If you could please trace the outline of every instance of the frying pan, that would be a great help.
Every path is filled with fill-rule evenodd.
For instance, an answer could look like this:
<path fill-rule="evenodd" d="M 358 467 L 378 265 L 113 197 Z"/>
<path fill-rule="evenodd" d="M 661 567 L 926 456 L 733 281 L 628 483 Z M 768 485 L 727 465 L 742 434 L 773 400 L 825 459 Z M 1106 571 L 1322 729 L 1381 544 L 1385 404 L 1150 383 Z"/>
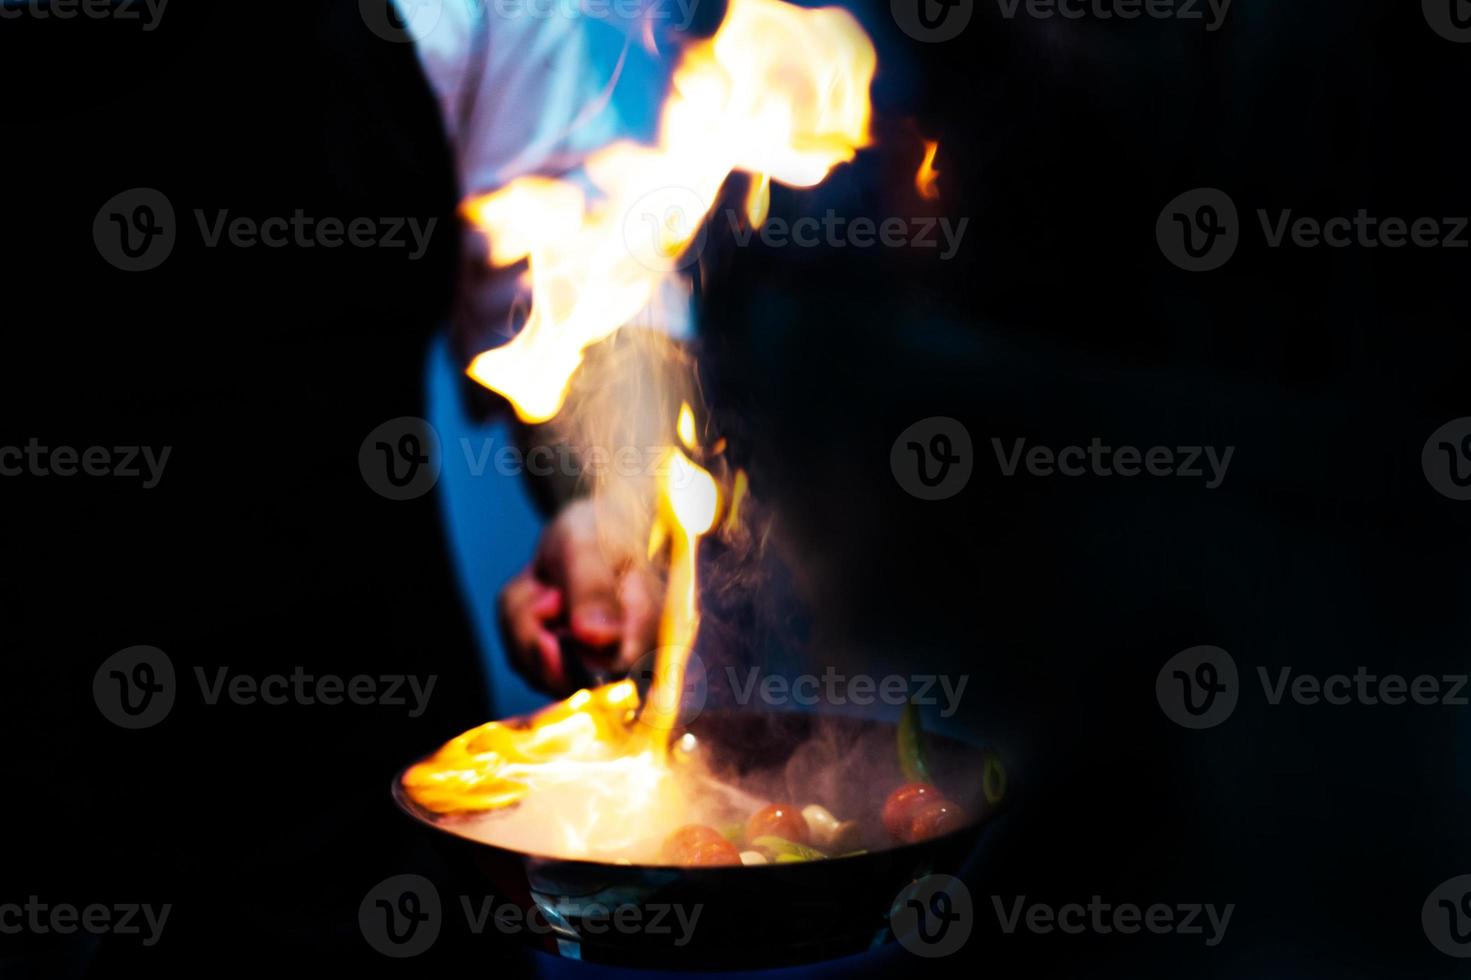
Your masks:
<path fill-rule="evenodd" d="M 817 961 L 858 953 L 894 939 L 888 916 L 903 887 L 926 874 L 955 874 L 975 847 L 985 824 L 1001 804 L 996 787 L 983 784 L 989 750 L 926 734 L 928 763 L 936 784 L 972 816 L 965 825 L 932 839 L 844 857 L 799 863 L 746 866 L 683 867 L 608 863 L 539 856 L 465 837 L 411 800 L 402 788 L 402 772 L 392 788 L 395 801 L 416 823 L 432 832 L 454 879 L 447 884 L 459 893 L 514 903 L 537 929 L 521 928 L 513 934 L 546 952 L 565 957 L 625 967 L 710 970 L 766 968 Z M 706 712 L 689 725 L 721 777 L 748 780 L 792 771 L 793 754 L 819 737 L 827 745 L 896 745 L 895 724 L 840 716 L 730 710 Z M 888 793 L 903 782 L 896 750 L 863 762 L 861 773 L 811 783 L 812 796 L 792 802 L 828 804 L 840 818 L 861 820 L 873 827 Z M 692 928 L 682 931 L 667 914 L 666 930 L 612 928 L 606 909 L 635 905 L 649 924 L 660 907 L 699 911 Z M 818 782 L 838 787 L 823 792 Z"/>

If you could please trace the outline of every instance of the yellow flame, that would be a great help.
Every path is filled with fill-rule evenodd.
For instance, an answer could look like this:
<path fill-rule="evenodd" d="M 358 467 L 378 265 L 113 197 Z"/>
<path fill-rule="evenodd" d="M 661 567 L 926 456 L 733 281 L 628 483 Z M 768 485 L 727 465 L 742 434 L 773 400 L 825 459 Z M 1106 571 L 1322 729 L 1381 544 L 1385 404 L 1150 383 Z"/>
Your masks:
<path fill-rule="evenodd" d="M 476 356 L 468 371 L 474 379 L 508 398 L 524 422 L 544 422 L 557 414 L 585 349 L 632 321 L 658 326 L 657 298 L 668 288 L 681 286 L 680 269 L 726 178 L 736 169 L 758 175 L 747 203 L 747 217 L 764 219 L 771 179 L 795 187 L 812 186 L 869 142 L 869 90 L 876 62 L 872 44 L 852 16 L 837 8 L 803 9 L 772 0 L 733 0 L 717 34 L 687 50 L 674 73 L 655 147 L 620 142 L 591 155 L 584 168 L 592 193 L 569 181 L 530 175 L 464 205 L 465 217 L 489 235 L 492 265 L 505 266 L 527 259 L 532 300 L 526 321 L 512 341 Z"/>
<path fill-rule="evenodd" d="M 697 557 L 700 538 L 714 526 L 720 509 L 720 491 L 712 475 L 675 446 L 666 450 L 659 472 L 659 505 L 654 527 L 670 544 L 670 569 L 652 685 L 641 716 L 634 682 L 624 680 L 592 690 L 583 690 L 519 723 L 490 722 L 451 740 L 432 757 L 410 768 L 402 785 L 419 805 L 442 815 L 502 809 L 547 786 L 565 784 L 572 776 L 606 790 L 609 780 L 625 787 L 659 787 L 658 773 L 667 757 L 669 737 L 676 727 L 687 662 L 699 630 Z M 575 840 L 590 840 L 595 820 L 605 827 L 618 821 L 613 813 L 593 814 L 576 827 L 564 825 L 561 845 L 575 851 Z M 681 406 L 677 429 L 690 450 L 696 450 L 694 413 L 687 403 Z M 622 804 L 624 811 L 641 804 L 630 798 Z M 645 805 L 662 798 L 651 790 Z"/>
<path fill-rule="evenodd" d="M 525 261 L 532 302 L 526 321 L 512 341 L 476 356 L 468 371 L 478 382 L 504 395 L 527 423 L 555 418 L 586 349 L 627 324 L 658 325 L 659 299 L 688 289 L 681 273 L 723 183 L 737 169 L 752 175 L 745 213 L 754 226 L 766 220 L 771 180 L 795 187 L 813 186 L 869 142 L 869 87 L 876 64 L 872 44 L 850 14 L 836 8 L 802 9 L 773 0 L 733 0 L 716 35 L 688 49 L 674 74 L 654 147 L 621 142 L 592 155 L 585 164 L 585 183 L 531 175 L 463 205 L 465 218 L 488 235 L 490 264 L 504 268 Z M 681 445 L 666 448 L 659 471 L 649 551 L 651 557 L 668 548 L 669 572 L 653 685 L 643 706 L 631 680 L 583 691 L 524 720 L 488 723 L 459 736 L 404 774 L 403 786 L 413 800 L 434 813 L 458 816 L 516 809 L 513 821 L 497 827 L 530 850 L 573 856 L 635 854 L 652 827 L 679 820 L 683 800 L 671 772 L 670 737 L 676 724 L 687 663 L 699 630 L 697 559 L 700 541 L 721 515 L 721 490 L 712 474 L 699 464 L 699 430 L 693 409 L 684 403 L 674 426 Z M 737 473 L 731 511 L 746 494 L 745 474 Z"/>
<path fill-rule="evenodd" d="M 449 741 L 431 757 L 410 768 L 403 777 L 403 786 L 418 804 L 442 815 L 498 809 L 519 801 L 534 787 L 538 767 L 561 760 L 595 761 L 614 757 L 630 745 L 632 718 L 638 707 L 638 694 L 632 680 L 623 680 L 591 691 L 583 690 L 534 714 L 526 723 L 488 722 Z"/>
<path fill-rule="evenodd" d="M 938 141 L 924 140 L 925 151 L 924 156 L 915 176 L 915 186 L 922 199 L 931 200 L 939 199 L 939 190 L 937 184 L 939 173 L 933 166 L 938 148 Z"/>
<path fill-rule="evenodd" d="M 659 646 L 644 720 L 655 730 L 667 733 L 676 727 L 687 665 L 699 628 L 697 559 L 700 538 L 714 526 L 720 507 L 719 487 L 710 473 L 673 446 L 665 452 L 659 479 L 659 504 L 654 534 L 670 543 L 670 568 L 659 632 Z M 692 451 L 696 448 L 694 418 L 688 403 L 681 406 L 677 428 L 681 439 Z M 661 759 L 667 750 L 667 738 L 655 744 Z"/>
<path fill-rule="evenodd" d="M 676 425 L 677 434 L 684 446 L 688 449 L 696 449 L 696 440 L 695 421 L 693 412 L 688 403 L 683 403 L 679 412 Z"/>
<path fill-rule="evenodd" d="M 769 212 L 770 200 L 770 178 L 763 174 L 752 182 L 748 190 L 746 202 L 746 214 L 750 227 L 759 229 L 764 223 Z"/>

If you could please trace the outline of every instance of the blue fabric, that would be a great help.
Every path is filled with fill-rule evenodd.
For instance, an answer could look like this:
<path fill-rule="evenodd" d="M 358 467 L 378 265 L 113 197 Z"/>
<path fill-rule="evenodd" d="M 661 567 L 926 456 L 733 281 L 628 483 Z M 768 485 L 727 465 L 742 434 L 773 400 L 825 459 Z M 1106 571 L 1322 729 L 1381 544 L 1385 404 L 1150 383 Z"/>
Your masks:
<path fill-rule="evenodd" d="M 466 413 L 460 388 L 462 372 L 451 352 L 446 337 L 440 336 L 431 347 L 426 367 L 427 419 L 440 436 L 442 462 L 438 493 L 448 545 L 465 606 L 472 625 L 495 719 L 524 713 L 547 703 L 548 697 L 528 686 L 511 667 L 497 627 L 495 605 L 501 586 L 527 563 L 541 534 L 542 522 L 519 474 L 497 472 L 492 459 L 496 450 L 514 444 L 508 420 L 478 423 Z"/>

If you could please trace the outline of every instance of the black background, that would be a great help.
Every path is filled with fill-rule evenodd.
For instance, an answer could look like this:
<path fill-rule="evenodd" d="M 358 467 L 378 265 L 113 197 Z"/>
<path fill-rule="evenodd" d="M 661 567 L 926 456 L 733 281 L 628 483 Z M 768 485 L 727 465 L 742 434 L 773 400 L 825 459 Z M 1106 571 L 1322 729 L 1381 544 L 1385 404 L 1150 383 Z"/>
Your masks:
<path fill-rule="evenodd" d="M 774 213 L 912 214 L 918 133 L 941 139 L 942 211 L 971 221 L 953 261 L 910 250 L 713 249 L 705 284 L 711 388 L 781 523 L 798 593 L 814 610 L 814 663 L 899 662 L 972 675 L 963 717 L 1011 759 L 1014 807 L 968 875 L 977 930 L 960 956 L 903 970 L 983 969 L 1000 976 L 1452 976 L 1465 970 L 1425 941 L 1419 907 L 1432 887 L 1470 869 L 1471 707 L 1268 706 L 1255 672 L 1445 674 L 1467 670 L 1467 505 L 1436 494 L 1420 469 L 1425 438 L 1468 408 L 1464 249 L 1267 248 L 1255 214 L 1468 216 L 1464 103 L 1471 49 L 1435 36 L 1416 3 L 1235 2 L 1219 32 L 1195 22 L 1007 19 L 983 3 L 959 40 L 924 45 L 902 35 L 882 8 L 861 11 L 879 49 L 879 147 L 811 194 L 776 193 Z M 0 20 L 8 191 L 3 212 L 4 356 L 0 444 L 174 446 L 158 488 L 109 479 L 5 477 L 0 698 L 8 757 L 0 899 L 174 903 L 164 943 L 0 937 L 6 975 L 283 966 L 524 971 L 527 963 L 488 941 L 398 965 L 377 959 L 356 934 L 356 900 L 383 876 L 429 860 L 387 804 L 385 786 L 405 757 L 485 718 L 471 642 L 449 570 L 434 496 L 393 504 L 368 490 L 356 468 L 361 438 L 384 419 L 422 413 L 422 351 L 452 302 L 455 236 L 438 233 L 425 261 L 379 249 L 205 249 L 191 226 L 193 208 L 251 214 L 452 216 L 456 193 L 434 106 L 409 47 L 374 38 L 349 2 L 175 4 L 152 33 L 118 21 Z M 179 669 L 441 674 L 423 718 L 379 709 L 181 707 L 159 728 L 122 733 L 91 702 L 91 675 L 110 652 L 141 642 L 166 649 Z M 1236 903 L 1226 942 L 1208 950 L 1199 937 L 1002 935 L 988 896 L 1083 903 L 1096 893 L 1111 901 Z M 989 440 L 1083 445 L 1096 436 L 1114 445 L 1234 445 L 1227 481 L 1001 477 Z M 1191 733 L 1166 720 L 1154 700 L 1154 675 L 1174 652 L 1204 642 L 1228 649 L 1243 674 L 1241 705 L 1221 728 Z M 91 242 L 92 219 L 108 197 L 137 185 L 164 190 L 181 216 L 180 244 L 159 270 L 129 275 L 107 265 Z M 975 443 L 976 474 L 960 496 L 929 504 L 904 495 L 888 470 L 889 446 L 905 425 L 935 414 L 961 419 Z M 1198 185 L 1225 189 L 1242 215 L 1242 244 L 1223 269 L 1190 275 L 1162 257 L 1153 230 L 1164 203 Z"/>

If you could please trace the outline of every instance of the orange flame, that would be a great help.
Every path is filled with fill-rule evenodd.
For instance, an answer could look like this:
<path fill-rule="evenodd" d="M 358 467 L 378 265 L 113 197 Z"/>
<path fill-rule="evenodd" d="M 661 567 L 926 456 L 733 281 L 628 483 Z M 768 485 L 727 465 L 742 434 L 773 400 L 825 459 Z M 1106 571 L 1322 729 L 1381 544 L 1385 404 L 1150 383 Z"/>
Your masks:
<path fill-rule="evenodd" d="M 497 809 L 519 801 L 531 790 L 538 768 L 564 759 L 592 763 L 618 755 L 631 741 L 631 722 L 639 701 L 633 681 L 623 680 L 591 691 L 581 690 L 568 699 L 536 712 L 526 723 L 489 722 L 452 739 L 430 758 L 408 769 L 402 783 L 417 803 L 434 812 L 448 814 Z"/>
<path fill-rule="evenodd" d="M 651 537 L 651 548 L 666 538 L 670 544 L 670 568 L 665 602 L 659 630 L 659 644 L 649 702 L 645 710 L 645 720 L 655 729 L 669 733 L 677 723 L 686 667 L 699 627 L 697 559 L 700 538 L 714 526 L 720 506 L 720 492 L 713 477 L 676 447 L 666 450 L 660 478 L 658 514 Z M 693 412 L 687 403 L 681 407 L 677 424 L 679 439 L 693 452 L 697 447 Z M 658 743 L 662 755 L 666 741 Z"/>
<path fill-rule="evenodd" d="M 770 180 L 797 187 L 813 186 L 868 142 L 869 86 L 876 63 L 873 47 L 855 20 L 840 8 L 802 9 L 773 0 L 733 0 L 716 35 L 688 49 L 676 68 L 655 147 L 619 142 L 592 155 L 584 166 L 593 195 L 571 181 L 530 175 L 464 205 L 466 217 L 489 236 L 491 265 L 502 267 L 527 260 L 532 302 L 525 325 L 509 343 L 478 355 L 468 369 L 473 379 L 507 397 L 525 422 L 544 422 L 557 415 L 585 349 L 628 323 L 659 326 L 659 297 L 685 288 L 679 274 L 724 181 L 736 169 L 755 175 L 747 205 L 748 218 L 764 218 Z"/>
<path fill-rule="evenodd" d="M 652 685 L 642 715 L 634 682 L 626 680 L 577 693 L 521 722 L 491 722 L 456 737 L 428 759 L 407 770 L 402 785 L 417 804 L 437 814 L 464 815 L 505 809 L 534 795 L 543 798 L 536 820 L 522 822 L 536 849 L 568 855 L 626 854 L 662 822 L 676 821 L 686 805 L 667 766 L 670 736 L 677 724 L 686 666 L 699 629 L 697 558 L 700 538 L 715 525 L 720 509 L 720 490 L 711 474 L 675 446 L 667 450 L 659 479 L 659 506 L 653 534 L 670 546 L 670 570 Z M 675 426 L 682 444 L 692 452 L 698 449 L 693 410 L 684 403 Z"/>
<path fill-rule="evenodd" d="M 924 140 L 925 151 L 923 159 L 915 175 L 915 186 L 921 197 L 926 200 L 936 200 L 939 196 L 939 190 L 937 184 L 939 173 L 933 166 L 939 145 L 937 141 Z"/>
<path fill-rule="evenodd" d="M 813 186 L 868 142 L 869 88 L 876 62 L 872 45 L 850 14 L 835 8 L 804 10 L 773 0 L 733 0 L 716 35 L 686 51 L 674 75 L 655 147 L 616 143 L 588 158 L 585 185 L 541 176 L 527 176 L 463 205 L 466 218 L 488 234 L 493 267 L 526 263 L 533 304 L 514 340 L 476 356 L 467 373 L 508 399 L 524 422 L 544 422 L 558 415 L 586 349 L 628 324 L 657 326 L 662 298 L 688 295 L 681 271 L 726 178 L 737 169 L 752 175 L 744 210 L 753 226 L 765 221 L 771 180 L 795 187 Z M 677 724 L 686 667 L 699 630 L 698 544 L 721 518 L 722 493 L 714 477 L 691 457 L 701 455 L 694 411 L 683 403 L 675 427 L 681 445 L 665 449 L 658 477 L 649 550 L 651 557 L 668 548 L 669 573 L 652 686 L 641 714 L 637 689 L 627 680 L 578 693 L 524 720 L 488 723 L 459 736 L 405 773 L 402 785 L 416 804 L 454 818 L 496 813 L 495 842 L 542 853 L 620 859 L 655 853 L 659 830 L 680 824 L 690 802 L 670 764 L 670 736 Z M 747 491 L 744 473 L 738 473 L 724 522 L 729 527 Z"/>

